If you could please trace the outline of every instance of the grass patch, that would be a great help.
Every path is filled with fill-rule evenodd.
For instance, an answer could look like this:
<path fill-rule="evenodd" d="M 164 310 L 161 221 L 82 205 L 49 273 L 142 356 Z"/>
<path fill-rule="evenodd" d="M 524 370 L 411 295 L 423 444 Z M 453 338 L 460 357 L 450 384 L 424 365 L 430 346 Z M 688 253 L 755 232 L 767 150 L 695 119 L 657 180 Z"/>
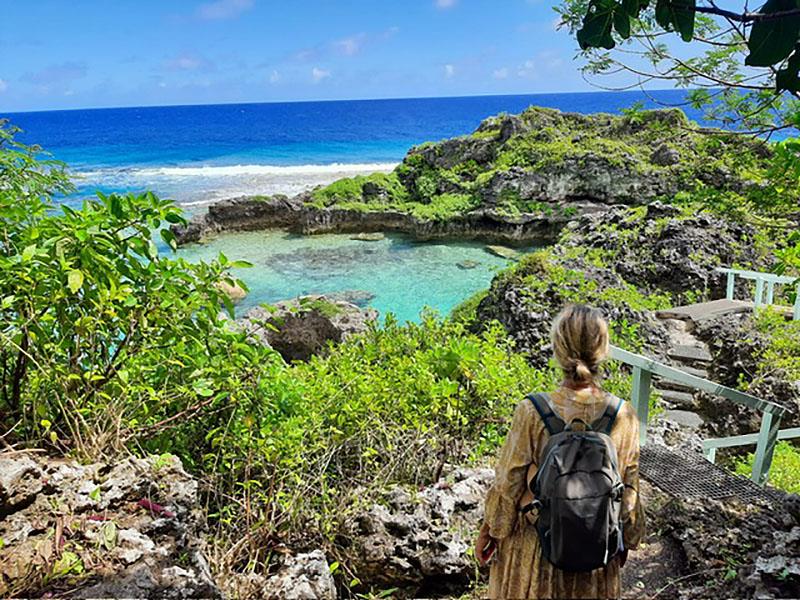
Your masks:
<path fill-rule="evenodd" d="M 769 484 L 790 493 L 800 494 L 800 449 L 788 441 L 780 441 L 776 445 L 769 476 Z M 744 458 L 736 459 L 734 468 L 736 473 L 750 478 L 754 461 L 755 453 L 750 453 Z"/>

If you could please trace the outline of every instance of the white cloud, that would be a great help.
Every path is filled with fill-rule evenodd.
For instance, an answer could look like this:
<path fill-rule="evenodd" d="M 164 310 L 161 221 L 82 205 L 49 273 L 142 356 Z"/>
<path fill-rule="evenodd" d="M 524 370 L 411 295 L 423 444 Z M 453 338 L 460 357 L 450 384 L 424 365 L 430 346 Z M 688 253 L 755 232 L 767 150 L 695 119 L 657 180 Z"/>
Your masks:
<path fill-rule="evenodd" d="M 520 78 L 529 78 L 535 75 L 537 70 L 535 61 L 531 60 L 526 60 L 519 68 L 517 73 Z"/>
<path fill-rule="evenodd" d="M 507 78 L 509 74 L 509 70 L 506 66 L 493 71 L 493 77 L 498 80 L 502 80 Z"/>
<path fill-rule="evenodd" d="M 449 79 L 453 77 L 455 73 L 455 69 L 454 65 L 450 64 L 445 64 L 444 67 L 444 74 L 445 78 Z"/>
<path fill-rule="evenodd" d="M 518 67 L 517 74 L 520 78 L 529 78 L 546 77 L 560 70 L 564 67 L 564 61 L 562 57 L 558 52 L 551 50 L 544 50 L 539 52 L 531 59 L 527 60 Z"/>
<path fill-rule="evenodd" d="M 331 78 L 331 71 L 327 70 L 316 67 L 314 67 L 311 72 L 313 81 L 317 83 L 327 78 Z"/>
<path fill-rule="evenodd" d="M 186 53 L 177 55 L 164 61 L 163 65 L 166 70 L 173 71 L 191 71 L 203 69 L 208 70 L 213 68 L 213 64 L 209 61 L 202 57 L 191 53 Z"/>
<path fill-rule="evenodd" d="M 453 7 L 457 4 L 458 0 L 435 0 L 435 4 L 436 8 L 441 9 L 448 9 Z"/>
<path fill-rule="evenodd" d="M 367 34 L 361 33 L 337 41 L 333 43 L 334 48 L 343 55 L 352 56 L 358 53 L 361 49 Z"/>
<path fill-rule="evenodd" d="M 0 93 L 1 93 L 5 92 L 8 88 L 8 85 L 6 81 L 2 79 L 0 79 Z"/>
<path fill-rule="evenodd" d="M 236 18 L 254 6 L 254 0 L 215 0 L 215 1 L 204 3 L 199 6 L 197 12 L 198 17 L 205 20 L 218 20 Z"/>
<path fill-rule="evenodd" d="M 281 75 L 280 74 L 277 70 L 273 70 L 269 77 L 269 82 L 270 84 L 274 84 L 278 83 L 281 79 Z"/>

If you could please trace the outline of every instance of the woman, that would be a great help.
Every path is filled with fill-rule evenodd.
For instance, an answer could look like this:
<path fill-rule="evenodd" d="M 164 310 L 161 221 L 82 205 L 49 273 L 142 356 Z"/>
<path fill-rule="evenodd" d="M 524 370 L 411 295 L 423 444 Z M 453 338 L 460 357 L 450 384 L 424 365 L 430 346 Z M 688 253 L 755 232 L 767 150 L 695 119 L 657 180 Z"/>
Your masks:
<path fill-rule="evenodd" d="M 638 492 L 639 436 L 637 414 L 627 402 L 622 404 L 610 434 L 618 455 L 618 468 L 625 485 L 622 502 L 624 550 L 602 568 L 583 573 L 573 573 L 559 570 L 541 556 L 538 534 L 534 526 L 535 514 L 525 515 L 520 510 L 534 500 L 528 488 L 549 435 L 532 402 L 526 399 L 517 406 L 510 429 L 498 459 L 495 482 L 487 495 L 484 521 L 476 543 L 476 555 L 482 564 L 494 556 L 490 571 L 489 598 L 617 598 L 621 595 L 620 571 L 629 550 L 637 546 L 644 534 L 644 516 Z M 564 374 L 563 384 L 550 395 L 551 405 L 566 423 L 579 418 L 586 423 L 595 422 L 613 398 L 599 387 L 598 372 L 609 351 L 608 326 L 600 311 L 581 305 L 573 305 L 564 309 L 555 320 L 551 335 L 554 354 Z"/>

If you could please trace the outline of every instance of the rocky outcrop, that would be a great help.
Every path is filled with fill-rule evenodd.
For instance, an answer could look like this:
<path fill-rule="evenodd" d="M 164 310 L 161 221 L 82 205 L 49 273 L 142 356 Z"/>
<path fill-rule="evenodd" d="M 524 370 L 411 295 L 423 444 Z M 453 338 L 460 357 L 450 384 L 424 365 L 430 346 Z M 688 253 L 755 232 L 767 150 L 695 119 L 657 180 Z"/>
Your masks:
<path fill-rule="evenodd" d="M 0 582 L 0 596 L 30 597 L 69 591 L 70 597 L 85 598 L 109 597 L 216 598 L 222 596 L 211 577 L 203 551 L 202 535 L 204 520 L 197 495 L 197 482 L 184 471 L 176 457 L 126 458 L 115 463 L 82 465 L 73 461 L 40 459 L 35 453 L 0 453 Z"/>
<path fill-rule="evenodd" d="M 711 588 L 715 597 L 726 598 L 800 598 L 800 496 L 776 493 L 774 502 L 729 500 L 723 502 L 705 499 L 672 499 L 660 505 L 659 510 L 647 512 L 652 526 L 679 543 L 686 560 L 685 574 L 667 587 L 665 597 L 682 598 L 707 598 Z"/>
<path fill-rule="evenodd" d="M 526 353 L 531 364 L 540 368 L 546 368 L 551 355 L 550 346 L 550 326 L 557 313 L 575 298 L 585 293 L 587 282 L 594 288 L 624 290 L 629 286 L 613 269 L 596 266 L 580 258 L 563 259 L 542 254 L 528 257 L 512 270 L 494 279 L 488 293 L 479 303 L 476 313 L 475 330 L 492 321 L 500 322 L 514 341 L 517 350 Z M 650 311 L 631 307 L 628 303 L 615 301 L 613 296 L 604 297 L 599 293 L 586 300 L 602 310 L 609 320 L 636 326 L 656 353 L 666 351 L 666 330 L 662 322 L 658 321 Z M 560 276 L 553 276 L 553 269 L 559 270 Z"/>
<path fill-rule="evenodd" d="M 642 205 L 702 186 L 739 193 L 755 184 L 741 177 L 736 160 L 747 156 L 756 170 L 770 152 L 767 147 L 723 132 L 716 132 L 713 145 L 680 110 L 646 111 L 637 115 L 616 116 L 607 114 L 583 115 L 532 106 L 519 115 L 502 115 L 486 119 L 473 134 L 413 147 L 393 173 L 344 179 L 295 197 L 244 197 L 212 204 L 206 213 L 185 226 L 174 228 L 179 243 L 195 242 L 217 232 L 279 228 L 300 233 L 338 232 L 343 233 L 402 232 L 421 239 L 452 238 L 522 243 L 554 241 L 560 229 L 574 217 L 601 211 L 616 205 Z"/>
<path fill-rule="evenodd" d="M 508 243 L 543 242 L 553 241 L 569 218 L 563 215 L 522 214 L 514 216 L 491 210 L 476 210 L 445 220 L 425 220 L 405 212 L 389 209 L 366 211 L 333 207 L 319 207 L 304 203 L 302 196 L 290 199 L 280 196 L 265 198 L 242 197 L 226 200 L 210 205 L 206 214 L 197 216 L 187 226 L 175 226 L 174 231 L 180 244 L 199 242 L 208 237 L 222 232 L 282 229 L 301 234 L 398 232 L 410 235 L 417 239 L 475 239 Z"/>
<path fill-rule="evenodd" d="M 675 207 L 660 203 L 654 203 L 634 210 L 618 207 L 602 213 L 588 215 L 569 223 L 559 243 L 565 248 L 578 247 L 600 250 L 607 254 L 616 271 L 627 281 L 646 291 L 661 290 L 681 294 L 688 292 L 706 294 L 714 298 L 725 297 L 725 275 L 714 270 L 720 266 L 745 265 L 755 270 L 768 270 L 771 260 L 756 242 L 756 230 L 751 226 L 706 213 L 688 214 Z M 739 293 L 745 294 L 745 290 L 740 288 Z"/>
<path fill-rule="evenodd" d="M 672 497 L 643 480 L 640 488 L 646 510 L 649 533 L 645 544 L 631 554 L 622 575 L 633 586 L 644 579 L 651 587 L 648 594 L 663 588 L 665 598 L 706 598 L 710 581 L 720 597 L 793 598 L 800 592 L 800 497 L 775 492 L 773 500 L 743 501 L 731 499 L 724 502 Z M 483 499 L 493 480 L 491 469 L 456 469 L 441 482 L 416 492 L 400 487 L 390 489 L 381 501 L 349 521 L 341 537 L 348 562 L 366 588 L 398 587 L 402 597 L 424 597 L 459 596 L 474 577 L 476 564 L 468 552 L 482 519 Z M 674 424 L 663 422 L 655 427 L 649 443 L 661 443 L 673 434 Z M 675 441 L 699 446 L 699 438 L 683 432 Z M 642 590 L 632 586 L 625 597 L 638 597 Z"/>
<path fill-rule="evenodd" d="M 277 557 L 277 567 L 274 573 L 270 575 L 251 573 L 244 574 L 240 573 L 231 574 L 227 582 L 231 597 L 240 598 L 258 598 L 268 600 L 334 600 L 338 597 L 333 576 L 325 555 L 321 549 L 306 553 Z"/>
<path fill-rule="evenodd" d="M 463 590 L 474 575 L 476 564 L 468 551 L 472 545 L 474 536 L 483 514 L 483 501 L 494 476 L 492 469 L 456 469 L 439 483 L 425 488 L 417 494 L 403 487 L 394 487 L 386 493 L 382 502 L 374 505 L 346 523 L 341 539 L 349 565 L 366 587 L 400 587 L 414 597 L 440 596 L 450 591 Z"/>
<path fill-rule="evenodd" d="M 330 343 L 339 343 L 351 335 L 365 331 L 371 322 L 376 320 L 378 316 L 377 310 L 370 308 L 363 308 L 346 301 L 319 295 L 302 297 L 277 303 L 269 308 L 260 306 L 252 309 L 238 322 L 257 339 L 273 348 L 288 362 L 295 360 L 308 360 L 312 356 L 324 352 Z"/>
<path fill-rule="evenodd" d="M 765 373 L 759 367 L 760 359 L 769 341 L 756 329 L 751 314 L 738 314 L 702 323 L 697 326 L 697 335 L 706 341 L 713 357 L 710 369 L 713 380 L 735 388 L 740 387 L 743 381 L 748 382 L 748 393 L 781 405 L 788 410 L 782 419 L 781 428 L 800 427 L 800 381 L 791 379 L 779 369 L 771 369 Z M 751 433 L 760 428 L 761 413 L 743 406 L 722 400 L 713 396 L 703 394 L 700 398 L 702 411 L 709 417 L 709 426 L 717 436 Z M 763 374 L 754 378 L 759 373 Z"/>

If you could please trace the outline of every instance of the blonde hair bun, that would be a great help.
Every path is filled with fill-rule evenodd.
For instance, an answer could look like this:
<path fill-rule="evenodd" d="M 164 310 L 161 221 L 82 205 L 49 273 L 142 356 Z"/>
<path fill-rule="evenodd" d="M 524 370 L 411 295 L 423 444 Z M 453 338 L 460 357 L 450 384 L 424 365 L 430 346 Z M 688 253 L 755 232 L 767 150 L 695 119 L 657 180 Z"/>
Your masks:
<path fill-rule="evenodd" d="M 554 320 L 551 335 L 552 344 L 555 357 L 564 372 L 566 378 L 572 382 L 582 384 L 595 382 L 602 362 L 607 358 L 609 350 L 609 336 L 607 323 L 600 310 L 580 304 L 573 304 L 564 308 Z"/>

